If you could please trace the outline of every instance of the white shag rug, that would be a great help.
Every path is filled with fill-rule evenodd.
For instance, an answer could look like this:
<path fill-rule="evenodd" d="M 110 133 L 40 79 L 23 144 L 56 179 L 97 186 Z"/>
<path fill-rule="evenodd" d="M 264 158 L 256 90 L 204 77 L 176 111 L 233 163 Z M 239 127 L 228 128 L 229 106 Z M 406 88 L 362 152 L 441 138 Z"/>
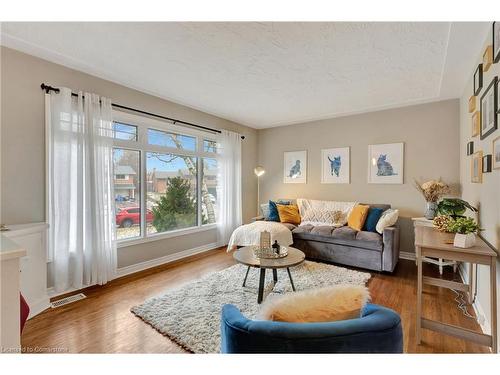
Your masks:
<path fill-rule="evenodd" d="M 257 294 L 259 274 L 259 270 L 251 267 L 245 289 L 242 285 L 247 267 L 239 264 L 217 272 L 210 274 L 199 280 L 192 282 L 174 290 L 167 290 L 163 295 L 147 300 L 142 304 L 131 309 L 133 313 L 160 332 L 191 352 L 198 353 L 220 353 L 220 320 L 222 305 L 227 304 L 235 304 L 247 318 L 252 319 L 257 316 L 260 306 L 257 302 Z M 365 285 L 370 278 L 370 274 L 327 264 L 306 261 L 300 265 L 290 269 L 297 290 L 303 290 L 340 284 L 348 284 Z M 278 269 L 278 282 L 273 291 L 268 294 L 266 300 L 280 294 L 292 292 L 290 282 L 285 269 Z M 266 270 L 266 291 L 270 291 L 272 284 L 272 270 Z"/>

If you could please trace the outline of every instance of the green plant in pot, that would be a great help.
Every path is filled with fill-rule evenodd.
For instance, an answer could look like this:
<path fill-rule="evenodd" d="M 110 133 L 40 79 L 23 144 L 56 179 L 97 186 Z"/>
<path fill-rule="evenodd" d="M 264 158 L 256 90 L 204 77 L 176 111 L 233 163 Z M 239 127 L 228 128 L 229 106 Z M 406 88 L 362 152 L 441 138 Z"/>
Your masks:
<path fill-rule="evenodd" d="M 467 202 L 461 199 L 457 198 L 444 198 L 438 203 L 437 207 L 437 211 L 438 215 L 444 215 L 454 217 L 452 218 L 462 217 L 468 208 L 469 209 L 474 212 L 477 212 L 478 210 Z"/>
<path fill-rule="evenodd" d="M 434 220 L 434 226 L 441 232 L 449 233 L 454 235 L 453 245 L 456 247 L 467 248 L 474 246 L 476 239 L 476 233 L 480 231 L 480 229 L 476 221 L 470 217 L 458 216 L 453 217 L 449 215 L 439 215 Z"/>

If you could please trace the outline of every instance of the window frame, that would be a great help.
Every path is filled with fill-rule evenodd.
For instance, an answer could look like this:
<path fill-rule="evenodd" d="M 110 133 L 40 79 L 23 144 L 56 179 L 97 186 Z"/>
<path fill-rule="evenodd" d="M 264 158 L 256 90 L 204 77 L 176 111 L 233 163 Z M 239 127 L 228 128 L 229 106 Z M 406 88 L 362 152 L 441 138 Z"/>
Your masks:
<path fill-rule="evenodd" d="M 131 140 L 113 139 L 113 149 L 125 149 L 139 151 L 139 182 L 141 187 L 140 198 L 141 215 L 140 232 L 140 236 L 117 240 L 117 247 L 120 248 L 148 242 L 216 229 L 216 223 L 202 224 L 202 197 L 201 190 L 203 175 L 203 158 L 209 158 L 219 160 L 220 155 L 217 152 L 204 152 L 204 140 L 214 141 L 217 142 L 217 135 L 213 133 L 179 126 L 173 123 L 157 120 L 149 117 L 113 110 L 113 121 L 124 123 L 128 125 L 137 126 L 137 140 Z M 164 232 L 151 234 L 147 234 L 147 224 L 146 220 L 147 208 L 147 166 L 146 153 L 148 152 L 169 153 L 178 155 L 194 157 L 197 161 L 197 225 L 191 227 Z M 196 138 L 196 150 L 194 151 L 165 146 L 154 145 L 148 144 L 148 129 L 156 130 L 188 136 Z"/>

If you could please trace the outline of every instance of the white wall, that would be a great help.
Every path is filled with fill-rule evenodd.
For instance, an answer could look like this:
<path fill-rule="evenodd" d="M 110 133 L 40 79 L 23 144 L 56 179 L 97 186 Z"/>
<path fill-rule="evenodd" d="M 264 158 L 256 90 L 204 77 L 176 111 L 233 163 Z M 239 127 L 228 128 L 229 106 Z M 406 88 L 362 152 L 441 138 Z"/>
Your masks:
<path fill-rule="evenodd" d="M 482 236 L 496 248 L 500 250 L 500 170 L 494 170 L 490 173 L 483 174 L 483 183 L 471 183 L 471 157 L 466 155 L 466 146 L 469 141 L 474 141 L 474 151 L 482 150 L 484 155 L 492 153 L 492 140 L 500 135 L 499 129 L 481 141 L 479 136 L 471 137 L 471 122 L 472 114 L 468 113 L 468 101 L 473 92 L 473 75 L 477 65 L 482 62 L 482 55 L 486 47 L 492 43 L 491 29 L 484 42 L 483 47 L 474 67 L 471 67 L 468 83 L 460 100 L 460 178 L 463 199 L 468 201 L 472 204 L 480 206 L 480 213 L 479 217 L 481 228 L 483 228 Z M 491 320 L 490 311 L 490 277 L 489 268 L 485 266 L 478 266 L 478 286 L 477 304 L 479 308 L 479 313 L 484 314 L 483 328 L 489 330 Z M 500 62 L 491 66 L 483 76 L 483 87 L 477 98 L 477 106 L 480 106 L 480 98 L 484 93 L 489 84 L 495 76 L 500 76 Z M 497 261 L 497 290 L 500 282 L 500 265 Z M 497 294 L 497 306 L 499 306 L 499 299 Z"/>
<path fill-rule="evenodd" d="M 1 57 L 1 147 L 0 222 L 7 224 L 19 224 L 45 221 L 45 142 L 44 135 L 45 127 L 44 92 L 39 88 L 42 82 L 56 86 L 63 86 L 78 90 L 94 92 L 110 98 L 116 103 L 215 128 L 221 128 L 236 131 L 246 136 L 242 144 L 242 186 L 244 198 L 243 205 L 243 219 L 248 222 L 256 213 L 256 179 L 253 170 L 257 162 L 257 130 L 153 96 L 26 54 L 4 47 L 0 47 Z M 125 267 L 217 242 L 216 230 L 212 230 L 199 233 L 180 236 L 133 246 L 123 247 L 118 250 L 118 267 Z"/>
<path fill-rule="evenodd" d="M 303 198 L 389 204 L 400 210 L 401 251 L 414 253 L 414 232 L 411 217 L 423 216 L 425 208 L 425 200 L 414 186 L 414 179 L 425 180 L 440 178 L 457 188 L 459 184 L 458 152 L 459 140 L 459 101 L 454 99 L 444 101 L 373 112 L 294 125 L 259 130 L 258 135 L 259 163 L 267 170 L 261 179 L 261 202 L 275 198 Z M 368 159 L 368 144 L 404 142 L 405 146 L 404 168 L 404 184 L 371 184 L 367 183 Z M 321 149 L 350 146 L 351 184 L 321 184 Z M 307 150 L 307 184 L 283 184 L 283 151 Z"/>

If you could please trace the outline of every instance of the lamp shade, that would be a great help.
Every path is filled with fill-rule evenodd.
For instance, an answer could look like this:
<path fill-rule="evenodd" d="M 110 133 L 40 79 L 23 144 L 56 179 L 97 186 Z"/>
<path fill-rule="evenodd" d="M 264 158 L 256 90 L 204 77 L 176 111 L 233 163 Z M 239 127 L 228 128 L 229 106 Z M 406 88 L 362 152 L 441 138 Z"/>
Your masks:
<path fill-rule="evenodd" d="M 256 176 L 260 177 L 261 176 L 265 173 L 265 169 L 261 166 L 258 166 L 254 168 L 254 172 Z"/>

